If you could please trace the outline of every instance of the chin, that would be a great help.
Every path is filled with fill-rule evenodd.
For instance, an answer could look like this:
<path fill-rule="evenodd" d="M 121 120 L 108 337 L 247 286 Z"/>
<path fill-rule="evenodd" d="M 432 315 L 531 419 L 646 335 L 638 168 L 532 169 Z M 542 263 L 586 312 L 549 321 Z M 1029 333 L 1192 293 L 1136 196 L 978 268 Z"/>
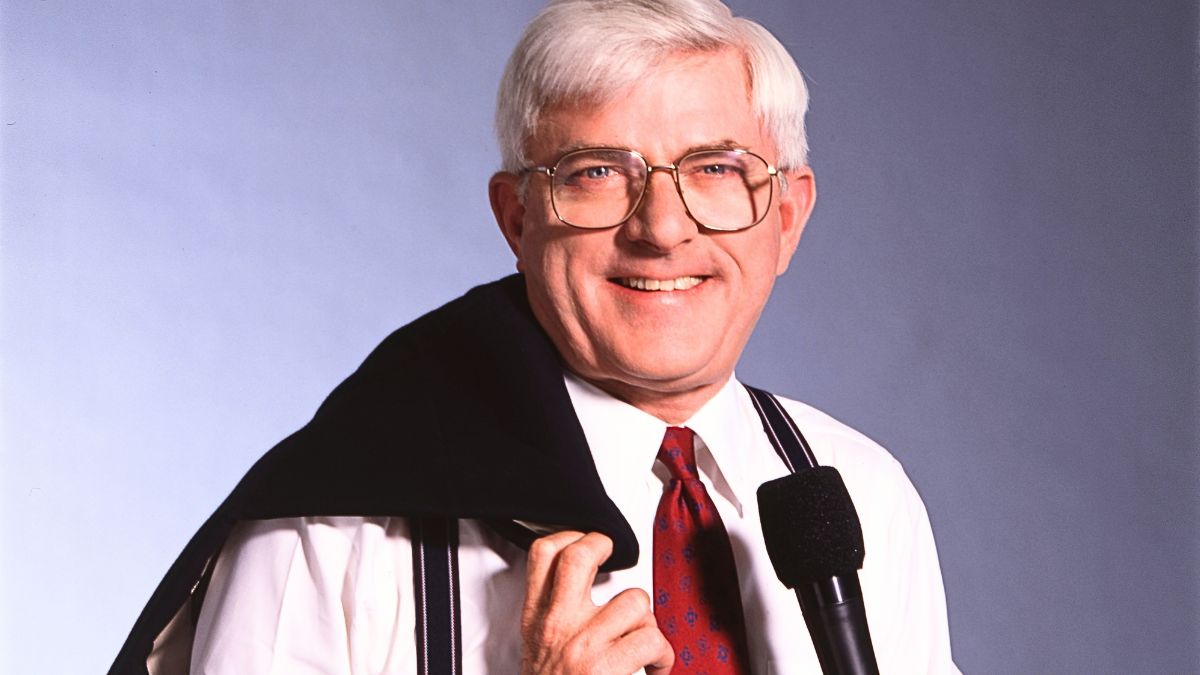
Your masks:
<path fill-rule="evenodd" d="M 619 363 L 606 374 L 602 374 L 600 378 L 615 380 L 629 387 L 666 394 L 685 392 L 716 383 L 728 377 L 728 372 L 723 376 L 710 370 L 711 361 L 704 361 L 699 363 L 678 361 L 665 358 L 658 360 L 640 359 L 632 362 L 626 361 Z"/>

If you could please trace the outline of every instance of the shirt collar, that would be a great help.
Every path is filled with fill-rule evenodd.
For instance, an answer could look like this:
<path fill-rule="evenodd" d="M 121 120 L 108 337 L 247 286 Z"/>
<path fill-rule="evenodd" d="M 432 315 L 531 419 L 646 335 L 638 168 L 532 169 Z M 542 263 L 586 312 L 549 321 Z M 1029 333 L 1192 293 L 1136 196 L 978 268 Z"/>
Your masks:
<path fill-rule="evenodd" d="M 656 465 L 656 455 L 668 425 L 661 420 L 614 397 L 568 372 L 565 376 L 566 387 L 588 442 L 600 478 L 611 496 L 634 485 L 662 485 L 666 470 Z M 745 446 L 760 432 L 761 424 L 746 400 L 748 395 L 732 375 L 716 394 L 682 425 L 692 429 L 697 435 L 697 467 L 715 490 L 741 510 L 744 500 L 755 499 L 757 485 L 748 485 L 745 467 L 751 449 Z M 643 477 L 638 482 L 630 479 L 634 476 Z"/>

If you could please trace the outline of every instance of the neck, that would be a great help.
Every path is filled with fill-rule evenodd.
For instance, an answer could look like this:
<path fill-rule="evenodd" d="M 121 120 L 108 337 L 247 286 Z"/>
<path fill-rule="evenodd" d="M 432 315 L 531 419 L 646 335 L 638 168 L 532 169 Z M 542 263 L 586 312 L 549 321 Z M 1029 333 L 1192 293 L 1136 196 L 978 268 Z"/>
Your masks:
<path fill-rule="evenodd" d="M 711 383 L 680 391 L 663 391 L 612 380 L 598 380 L 580 376 L 585 380 L 615 397 L 671 425 L 681 425 L 692 417 L 699 409 L 716 395 L 724 385 L 725 381 Z"/>

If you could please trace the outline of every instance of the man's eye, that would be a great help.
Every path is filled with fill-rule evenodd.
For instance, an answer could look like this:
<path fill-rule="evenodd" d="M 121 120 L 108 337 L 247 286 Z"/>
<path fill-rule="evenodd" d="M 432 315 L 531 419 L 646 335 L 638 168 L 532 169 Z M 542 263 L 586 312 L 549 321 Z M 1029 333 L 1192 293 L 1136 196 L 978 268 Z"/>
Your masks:
<path fill-rule="evenodd" d="M 581 173 L 583 177 L 587 179 L 596 180 L 614 177 L 617 172 L 614 166 L 594 166 L 583 169 Z"/>
<path fill-rule="evenodd" d="M 707 179 L 732 178 L 742 176 L 744 172 L 741 167 L 733 164 L 723 163 L 709 163 L 701 166 L 691 173 Z"/>
<path fill-rule="evenodd" d="M 624 174 L 620 167 L 609 164 L 598 164 L 596 165 L 572 168 L 562 176 L 562 184 L 582 188 L 595 189 L 603 187 L 614 187 L 617 182 L 621 180 Z"/>

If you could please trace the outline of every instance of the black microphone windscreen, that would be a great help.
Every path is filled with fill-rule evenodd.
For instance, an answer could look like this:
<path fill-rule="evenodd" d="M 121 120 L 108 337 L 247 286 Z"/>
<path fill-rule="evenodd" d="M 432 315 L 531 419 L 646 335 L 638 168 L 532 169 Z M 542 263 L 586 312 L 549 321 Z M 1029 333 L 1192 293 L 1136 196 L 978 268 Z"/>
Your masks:
<path fill-rule="evenodd" d="M 788 588 L 836 576 L 852 574 L 862 567 L 865 553 L 860 521 L 840 473 L 834 467 L 818 466 L 761 484 L 758 493 L 761 521 L 767 551 L 778 576 Z"/>

